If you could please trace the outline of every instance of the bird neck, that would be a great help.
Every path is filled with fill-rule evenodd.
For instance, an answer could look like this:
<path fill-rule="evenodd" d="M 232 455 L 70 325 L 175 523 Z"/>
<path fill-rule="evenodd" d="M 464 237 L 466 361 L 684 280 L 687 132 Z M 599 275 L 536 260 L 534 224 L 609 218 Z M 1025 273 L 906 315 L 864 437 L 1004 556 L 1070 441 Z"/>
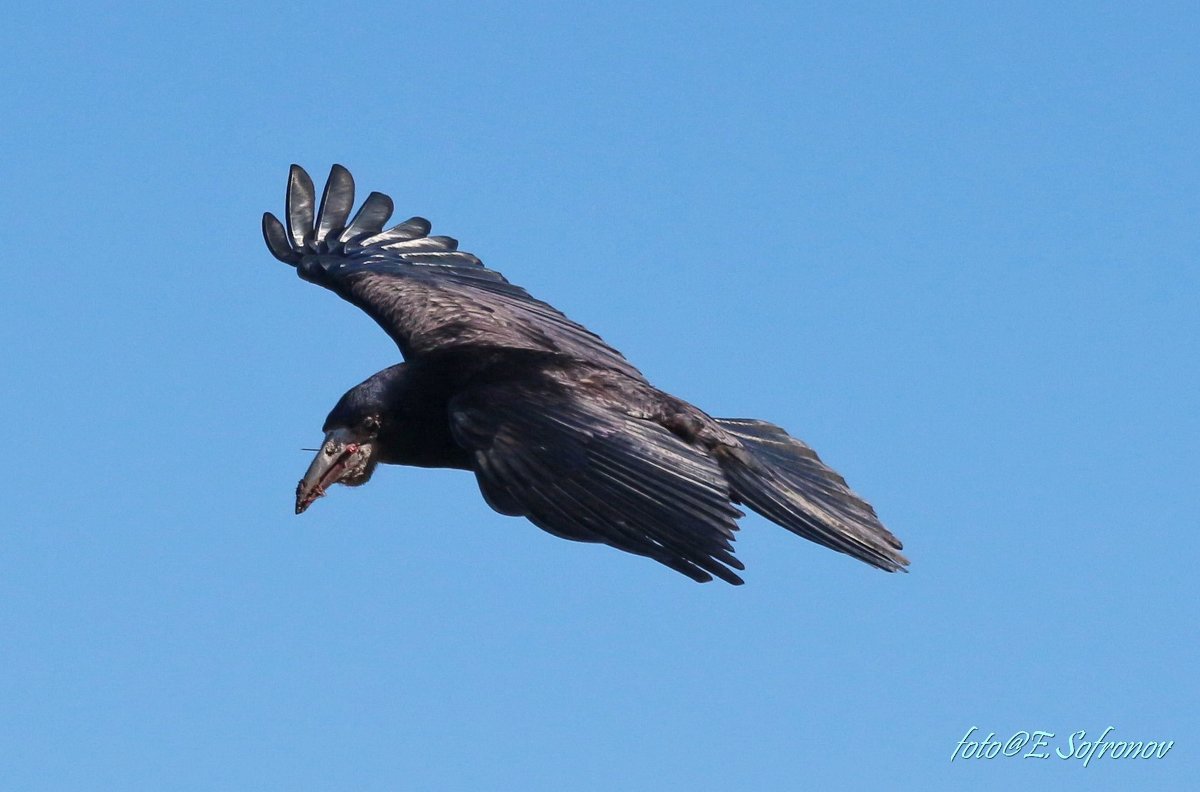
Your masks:
<path fill-rule="evenodd" d="M 450 430 L 448 403 L 454 391 L 454 383 L 437 368 L 409 364 L 404 372 L 403 383 L 391 391 L 387 400 L 390 406 L 383 414 L 379 434 L 381 463 L 437 468 L 471 469 L 470 454 L 455 442 Z"/>

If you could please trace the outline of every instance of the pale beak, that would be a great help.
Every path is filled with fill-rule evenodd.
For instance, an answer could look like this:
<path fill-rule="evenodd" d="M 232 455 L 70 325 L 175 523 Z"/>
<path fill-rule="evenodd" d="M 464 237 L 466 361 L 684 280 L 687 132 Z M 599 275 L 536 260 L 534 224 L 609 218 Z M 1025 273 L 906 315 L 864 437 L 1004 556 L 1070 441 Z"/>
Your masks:
<path fill-rule="evenodd" d="M 313 460 L 297 487 L 295 509 L 296 514 L 301 514 L 317 499 L 325 495 L 327 488 L 341 479 L 348 469 L 353 469 L 359 461 L 361 445 L 344 429 L 327 432 L 325 441 Z"/>

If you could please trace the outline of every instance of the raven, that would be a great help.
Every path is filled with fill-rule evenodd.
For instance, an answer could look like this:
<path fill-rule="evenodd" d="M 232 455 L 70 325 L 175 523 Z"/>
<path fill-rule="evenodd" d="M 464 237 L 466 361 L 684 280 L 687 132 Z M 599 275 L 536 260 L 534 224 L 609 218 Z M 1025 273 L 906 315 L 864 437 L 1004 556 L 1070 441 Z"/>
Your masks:
<path fill-rule="evenodd" d="M 263 235 L 273 256 L 295 268 L 301 278 L 324 287 L 367 312 L 397 344 L 406 362 L 381 370 L 343 395 L 324 422 L 325 440 L 297 488 L 295 510 L 301 514 L 334 483 L 356 486 L 367 482 L 378 463 L 473 470 L 485 501 L 500 514 L 525 517 L 547 532 L 571 540 L 601 543 L 653 559 L 701 583 L 716 577 L 737 585 L 744 566 L 732 553 L 741 504 L 803 537 L 890 572 L 907 566 L 900 541 L 881 524 L 874 511 L 809 446 L 769 422 L 747 419 L 715 419 L 692 405 L 652 386 L 634 366 L 596 335 L 490 269 L 447 236 L 430 236 L 430 222 L 417 216 L 384 230 L 394 206 L 389 196 L 373 191 L 353 216 L 354 182 L 346 168 L 334 164 L 317 207 L 313 182 L 301 166 L 292 165 L 286 196 L 286 226 L 270 213 L 263 214 Z"/>

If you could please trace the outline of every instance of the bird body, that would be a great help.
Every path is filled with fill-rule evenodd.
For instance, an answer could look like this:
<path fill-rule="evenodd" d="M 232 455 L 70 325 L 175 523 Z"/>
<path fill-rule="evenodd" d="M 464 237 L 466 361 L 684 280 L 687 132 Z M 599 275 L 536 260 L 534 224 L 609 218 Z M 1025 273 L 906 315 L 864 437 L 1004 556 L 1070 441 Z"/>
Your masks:
<path fill-rule="evenodd" d="M 345 168 L 334 165 L 318 210 L 311 178 L 294 165 L 287 190 L 287 227 L 268 212 L 262 221 L 265 239 L 274 256 L 296 267 L 300 277 L 328 288 L 363 309 L 395 340 L 406 360 L 374 375 L 342 396 L 325 421 L 326 440 L 297 489 L 296 512 L 301 513 L 332 484 L 363 485 L 379 463 L 472 470 L 487 504 L 504 515 L 523 516 L 550 533 L 577 541 L 599 542 L 648 557 L 702 582 L 716 577 L 740 585 L 742 564 L 731 552 L 740 503 L 804 537 L 891 572 L 905 568 L 900 542 L 881 525 L 873 510 L 804 444 L 773 424 L 749 419 L 717 419 L 656 387 L 603 340 L 459 250 L 454 239 L 429 236 L 429 222 L 417 217 L 383 231 L 393 206 L 387 196 L 372 192 L 352 220 L 353 182 Z"/>

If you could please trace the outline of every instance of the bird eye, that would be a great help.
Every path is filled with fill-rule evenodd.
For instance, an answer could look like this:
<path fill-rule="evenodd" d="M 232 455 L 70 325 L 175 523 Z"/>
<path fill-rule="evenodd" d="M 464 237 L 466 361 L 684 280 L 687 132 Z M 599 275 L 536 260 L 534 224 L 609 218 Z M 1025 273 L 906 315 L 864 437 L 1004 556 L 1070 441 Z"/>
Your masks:
<path fill-rule="evenodd" d="M 374 432 L 378 430 L 380 426 L 379 418 L 375 416 L 369 416 L 363 420 L 363 426 L 367 431 Z"/>

